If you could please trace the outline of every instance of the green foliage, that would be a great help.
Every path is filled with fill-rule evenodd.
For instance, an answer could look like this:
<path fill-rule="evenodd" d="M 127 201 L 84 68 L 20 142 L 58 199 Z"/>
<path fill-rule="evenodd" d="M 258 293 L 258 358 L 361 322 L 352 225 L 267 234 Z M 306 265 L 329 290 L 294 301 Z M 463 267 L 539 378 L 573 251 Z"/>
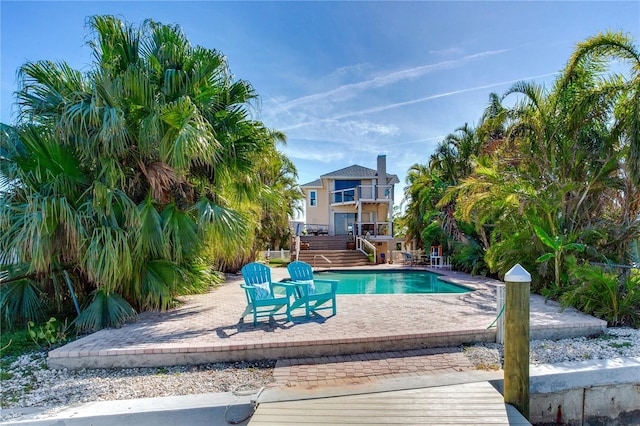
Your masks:
<path fill-rule="evenodd" d="M 538 290 L 543 286 L 544 276 L 544 272 L 539 269 L 539 265 L 535 264 L 535 259 L 539 256 L 539 252 L 534 244 L 532 235 L 528 232 L 514 232 L 504 236 L 498 241 L 493 241 L 486 253 L 485 259 L 492 272 L 496 273 L 500 276 L 504 276 L 515 264 L 519 264 L 528 271 L 529 271 L 532 277 L 532 288 Z"/>
<path fill-rule="evenodd" d="M 270 259 L 268 263 L 268 266 L 273 267 L 285 267 L 290 263 L 289 261 L 285 259 L 276 258 L 274 259 Z"/>
<path fill-rule="evenodd" d="M 567 241 L 568 239 L 557 235 L 552 238 L 541 227 L 534 224 L 533 227 L 536 235 L 544 245 L 553 251 L 543 254 L 535 260 L 540 263 L 545 262 L 551 259 L 554 259 L 554 271 L 555 275 L 554 288 L 561 291 L 563 282 L 562 277 L 562 272 L 563 256 L 565 256 L 567 251 L 574 251 L 582 252 L 586 249 L 584 244 L 572 243 Z"/>
<path fill-rule="evenodd" d="M 65 324 L 59 324 L 55 317 L 51 317 L 48 321 L 36 329 L 34 322 L 30 321 L 27 323 L 29 336 L 36 345 L 41 348 L 45 346 L 50 349 L 56 346 L 63 344 L 67 339 L 67 333 L 68 327 L 65 320 Z"/>
<path fill-rule="evenodd" d="M 636 274 L 621 278 L 612 273 L 607 273 L 603 268 L 587 264 L 578 266 L 574 264 L 571 269 L 571 288 L 562 294 L 560 301 L 566 306 L 572 306 L 584 312 L 606 320 L 609 326 L 640 326 L 640 275 Z"/>
<path fill-rule="evenodd" d="M 11 356 L 17 356 L 37 350 L 38 348 L 31 338 L 28 331 L 25 327 L 24 329 L 15 329 L 11 330 L 3 329 L 0 333 L 0 357 Z"/>
<path fill-rule="evenodd" d="M 614 282 L 594 278 L 591 284 L 576 288 L 569 274 L 571 262 L 592 260 L 635 263 L 638 259 L 638 239 L 640 235 L 640 166 L 640 54 L 632 39 L 621 33 L 606 32 L 590 38 L 577 46 L 564 71 L 552 86 L 545 86 L 532 82 L 517 82 L 501 96 L 493 93 L 477 129 L 459 128 L 440 143 L 427 166 L 416 164 L 410 170 L 405 196 L 410 202 L 402 222 L 407 225 L 409 237 L 433 237 L 436 225 L 459 243 L 473 238 L 486 250 L 484 258 L 492 273 L 503 274 L 518 262 L 532 274 L 533 289 L 548 297 L 561 298 L 590 311 L 596 311 L 614 323 L 634 321 L 635 284 L 628 282 L 614 291 Z M 454 267 L 468 270 L 478 257 L 469 246 L 454 253 Z M 450 186 L 432 204 L 435 176 Z M 600 297 L 604 306 L 594 307 Z M 506 98 L 516 100 L 506 107 Z M 471 230 L 465 226 L 465 221 L 473 226 Z"/>
<path fill-rule="evenodd" d="M 288 241 L 288 217 L 301 195 L 295 184 L 296 171 L 292 162 L 275 148 L 286 141 L 286 136 L 251 118 L 250 108 L 257 95 L 249 82 L 235 79 L 222 52 L 191 45 L 179 26 L 165 25 L 149 20 L 137 27 L 112 16 L 94 16 L 89 19 L 94 60 L 85 73 L 73 69 L 64 62 L 37 61 L 24 64 L 19 71 L 20 89 L 17 93 L 18 120 L 14 127 L 0 125 L 0 209 L 0 264 L 7 274 L 2 276 L 0 307 L 4 319 L 38 322 L 42 304 L 63 311 L 66 288 L 57 282 L 61 273 L 70 274 L 74 292 L 90 302 L 76 322 L 83 331 L 106 326 L 117 326 L 132 315 L 133 309 L 167 309 L 175 304 L 176 295 L 205 291 L 220 281 L 211 267 L 237 268 L 255 256 L 256 247 L 270 237 L 281 243 Z M 46 299 L 53 294 L 54 304 Z"/>
<path fill-rule="evenodd" d="M 134 318 L 136 313 L 129 303 L 116 293 L 108 293 L 103 289 L 97 289 L 91 295 L 92 301 L 82 311 L 80 315 L 75 319 L 74 324 L 78 333 L 95 331 L 107 327 L 120 327 L 126 321 Z"/>
<path fill-rule="evenodd" d="M 0 284 L 0 308 L 5 326 L 10 327 L 15 323 L 25 323 L 28 321 L 40 321 L 43 317 L 43 306 L 40 297 L 41 292 L 33 280 L 25 278 Z"/>
<path fill-rule="evenodd" d="M 440 225 L 440 222 L 434 221 L 427 225 L 422 232 L 421 236 L 424 243 L 426 247 L 434 245 L 446 245 L 448 237 Z"/>
<path fill-rule="evenodd" d="M 485 261 L 485 251 L 475 240 L 471 240 L 467 243 L 458 243 L 454 244 L 454 249 L 451 260 L 455 269 L 475 275 L 480 275 L 485 276 L 490 272 L 488 266 Z"/>

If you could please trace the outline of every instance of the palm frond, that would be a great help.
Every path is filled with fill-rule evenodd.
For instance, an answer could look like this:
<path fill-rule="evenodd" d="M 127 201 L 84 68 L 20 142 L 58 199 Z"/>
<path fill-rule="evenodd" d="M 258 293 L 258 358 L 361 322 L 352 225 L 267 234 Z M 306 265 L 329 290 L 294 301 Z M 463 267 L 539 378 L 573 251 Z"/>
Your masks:
<path fill-rule="evenodd" d="M 246 218 L 241 214 L 236 211 L 218 205 L 203 197 L 193 207 L 198 216 L 198 224 L 200 228 L 211 228 L 215 233 L 224 238 L 231 241 L 235 241 L 240 235 L 244 234 L 246 227 Z"/>
<path fill-rule="evenodd" d="M 40 299 L 41 291 L 33 280 L 25 278 L 7 282 L 0 283 L 0 312 L 3 318 L 4 323 L 9 327 L 17 323 L 25 323 L 28 321 L 38 322 L 44 318 L 44 307 Z"/>
<path fill-rule="evenodd" d="M 170 241 L 171 259 L 180 264 L 184 258 L 190 258 L 196 253 L 198 248 L 201 243 L 201 239 L 197 232 L 198 228 L 196 224 L 187 212 L 179 210 L 176 205 L 172 203 L 166 206 L 162 213 L 163 225 L 163 232 Z"/>
<path fill-rule="evenodd" d="M 105 226 L 100 227 L 96 227 L 85 248 L 82 260 L 84 271 L 87 275 L 90 281 L 96 283 L 98 287 L 104 288 L 109 292 L 120 287 L 121 284 L 131 279 L 133 272 L 133 263 L 134 261 L 128 241 L 128 235 L 121 229 Z"/>
<path fill-rule="evenodd" d="M 89 304 L 83 309 L 81 313 L 74 322 L 76 328 L 78 332 L 89 332 L 98 330 L 109 327 L 120 327 L 127 321 L 135 318 L 136 312 L 129 303 L 117 294 L 113 293 L 109 293 L 106 289 L 100 288 L 91 293 Z"/>
<path fill-rule="evenodd" d="M 181 276 L 180 269 L 172 262 L 164 260 L 156 260 L 148 262 L 145 266 L 145 270 L 142 275 L 141 290 L 142 300 L 140 301 L 141 305 L 144 309 L 160 310 L 165 310 L 173 305 L 176 292 L 177 281 Z"/>
<path fill-rule="evenodd" d="M 138 206 L 140 221 L 140 228 L 135 247 L 136 257 L 141 259 L 158 258 L 163 258 L 168 256 L 168 243 L 162 231 L 162 217 L 155 208 L 155 204 L 149 194 L 142 203 Z"/>

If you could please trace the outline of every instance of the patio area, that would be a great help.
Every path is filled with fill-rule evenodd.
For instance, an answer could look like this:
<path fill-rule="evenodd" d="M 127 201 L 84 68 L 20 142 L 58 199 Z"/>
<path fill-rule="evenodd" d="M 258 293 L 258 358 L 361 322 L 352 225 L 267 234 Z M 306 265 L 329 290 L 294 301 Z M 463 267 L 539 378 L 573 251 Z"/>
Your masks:
<path fill-rule="evenodd" d="M 226 283 L 206 294 L 187 297 L 179 308 L 165 313 L 142 313 L 138 320 L 119 329 L 102 330 L 72 342 L 49 353 L 48 363 L 51 368 L 82 368 L 145 367 L 198 364 L 225 361 L 302 358 L 456 346 L 465 343 L 495 341 L 496 329 L 488 327 L 496 317 L 496 281 L 452 271 L 436 270 L 446 280 L 472 287 L 477 291 L 461 294 L 337 295 L 338 314 L 332 318 L 327 310 L 309 319 L 304 318 L 304 310 L 294 311 L 293 321 L 289 322 L 283 317 L 253 325 L 251 316 L 239 320 L 246 306 L 244 292 L 238 285 L 243 282 L 241 275 L 229 275 Z M 594 334 L 606 328 L 605 322 L 569 309 L 562 311 L 557 303 L 545 303 L 543 297 L 531 295 L 531 339 L 569 337 Z M 378 265 L 368 269 L 427 269 L 413 266 Z M 273 281 L 289 277 L 285 268 L 272 269 Z"/>

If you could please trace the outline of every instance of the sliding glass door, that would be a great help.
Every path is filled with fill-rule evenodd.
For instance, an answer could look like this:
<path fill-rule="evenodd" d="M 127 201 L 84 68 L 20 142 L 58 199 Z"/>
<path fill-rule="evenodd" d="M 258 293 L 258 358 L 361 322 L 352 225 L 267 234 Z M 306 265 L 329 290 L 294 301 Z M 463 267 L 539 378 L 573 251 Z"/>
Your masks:
<path fill-rule="evenodd" d="M 353 232 L 356 221 L 357 215 L 356 213 L 334 213 L 334 229 L 335 235 L 347 235 Z"/>

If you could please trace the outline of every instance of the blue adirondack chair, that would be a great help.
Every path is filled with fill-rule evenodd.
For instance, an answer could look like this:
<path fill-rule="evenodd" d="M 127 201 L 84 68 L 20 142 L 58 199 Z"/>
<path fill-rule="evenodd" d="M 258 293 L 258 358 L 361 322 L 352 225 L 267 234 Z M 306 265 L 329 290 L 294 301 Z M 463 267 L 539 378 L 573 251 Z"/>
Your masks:
<path fill-rule="evenodd" d="M 334 280 L 314 279 L 313 272 L 311 265 L 301 261 L 293 261 L 288 266 L 288 271 L 293 282 L 296 286 L 294 296 L 295 299 L 291 306 L 291 310 L 304 306 L 305 307 L 306 317 L 309 317 L 310 312 L 328 309 L 332 310 L 333 315 L 336 315 L 336 296 L 338 281 Z"/>
<path fill-rule="evenodd" d="M 280 283 L 272 283 L 270 268 L 262 264 L 256 263 L 249 263 L 242 268 L 241 272 L 246 283 L 241 285 L 245 292 L 248 304 L 243 314 L 243 318 L 253 311 L 253 322 L 255 326 L 259 317 L 272 317 L 275 315 L 285 314 L 290 322 L 291 318 L 290 312 L 291 308 L 290 300 L 295 289 L 295 285 Z M 285 288 L 284 294 L 277 294 L 273 289 L 278 286 Z M 278 313 L 283 307 L 287 309 L 283 313 Z"/>

